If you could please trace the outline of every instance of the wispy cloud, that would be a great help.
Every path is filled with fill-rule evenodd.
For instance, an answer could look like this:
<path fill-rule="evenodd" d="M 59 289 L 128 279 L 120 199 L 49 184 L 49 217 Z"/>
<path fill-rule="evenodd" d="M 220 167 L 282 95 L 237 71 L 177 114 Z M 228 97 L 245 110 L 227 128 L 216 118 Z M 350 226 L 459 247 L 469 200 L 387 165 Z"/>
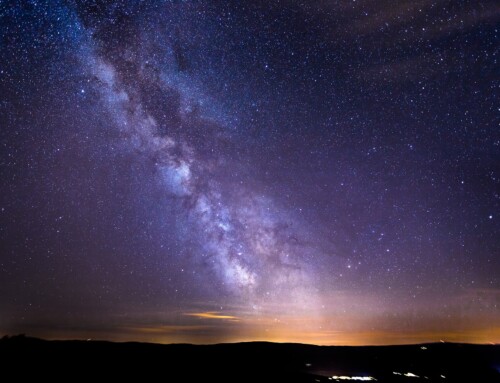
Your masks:
<path fill-rule="evenodd" d="M 205 319 L 214 319 L 225 320 L 236 321 L 240 321 L 240 318 L 235 316 L 229 315 L 225 315 L 219 312 L 203 312 L 199 313 L 184 313 L 184 315 L 189 316 Z"/>

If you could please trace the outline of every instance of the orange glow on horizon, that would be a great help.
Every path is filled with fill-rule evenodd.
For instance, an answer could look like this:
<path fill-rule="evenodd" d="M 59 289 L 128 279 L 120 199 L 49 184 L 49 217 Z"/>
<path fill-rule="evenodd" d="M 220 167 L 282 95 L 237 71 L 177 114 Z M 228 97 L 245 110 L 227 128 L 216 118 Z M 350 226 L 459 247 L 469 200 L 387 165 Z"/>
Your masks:
<path fill-rule="evenodd" d="M 130 341 L 147 342 L 167 344 L 172 343 L 182 343 L 205 344 L 265 341 L 281 343 L 299 343 L 326 346 L 402 345 L 407 344 L 437 343 L 441 341 L 454 343 L 491 344 L 500 344 L 500 327 L 486 329 L 473 329 L 461 332 L 457 331 L 442 332 L 424 331 L 405 332 L 391 331 L 372 331 L 347 333 L 334 331 L 303 332 L 292 329 L 282 328 L 267 329 L 263 328 L 251 328 L 237 329 L 229 334 L 221 335 L 222 328 L 212 325 L 165 325 L 161 326 L 137 327 L 121 327 L 109 332 L 99 331 L 57 331 L 43 330 L 30 333 L 27 335 L 50 339 L 94 339 L 116 341 Z M 204 314 L 203 318 L 207 318 Z"/>

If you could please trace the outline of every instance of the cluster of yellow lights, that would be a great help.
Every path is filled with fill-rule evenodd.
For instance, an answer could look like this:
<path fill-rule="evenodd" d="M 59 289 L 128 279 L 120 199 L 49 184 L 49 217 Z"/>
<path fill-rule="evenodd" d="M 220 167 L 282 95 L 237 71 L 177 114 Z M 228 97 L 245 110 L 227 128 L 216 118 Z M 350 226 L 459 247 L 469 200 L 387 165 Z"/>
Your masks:
<path fill-rule="evenodd" d="M 366 377 L 360 376 L 333 376 L 328 379 L 333 380 L 346 380 L 365 381 L 375 381 L 376 379 L 370 376 Z"/>
<path fill-rule="evenodd" d="M 417 375 L 410 372 L 406 373 L 397 372 L 393 372 L 394 375 L 399 375 L 412 378 L 418 378 L 421 377 Z M 439 376 L 444 379 L 446 378 L 446 376 L 442 375 Z M 425 379 L 428 379 L 428 377 L 424 376 Z"/>
<path fill-rule="evenodd" d="M 410 372 L 407 373 L 393 372 L 394 375 L 401 375 L 407 377 L 418 378 L 419 376 L 414 374 Z"/>

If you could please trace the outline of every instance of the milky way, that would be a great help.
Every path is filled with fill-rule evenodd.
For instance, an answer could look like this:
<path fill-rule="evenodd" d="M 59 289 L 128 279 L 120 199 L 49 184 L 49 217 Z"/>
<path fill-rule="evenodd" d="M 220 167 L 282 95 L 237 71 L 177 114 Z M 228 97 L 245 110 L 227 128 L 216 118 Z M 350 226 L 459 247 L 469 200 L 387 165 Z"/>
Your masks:
<path fill-rule="evenodd" d="M 219 153 L 207 159 L 198 154 L 198 150 L 184 137 L 185 133 L 180 131 L 175 139 L 169 134 L 170 130 L 175 134 L 175 130 L 200 131 L 216 145 L 218 131 L 209 131 L 205 133 L 207 122 L 202 119 L 182 114 L 182 105 L 190 114 L 191 106 L 179 97 L 173 101 L 165 100 L 151 115 L 143 105 L 142 99 L 149 99 L 148 90 L 160 96 L 166 92 L 180 93 L 171 88 L 160 78 L 134 62 L 137 72 L 130 75 L 134 80 L 129 86 L 125 85 L 113 65 L 105 62 L 97 56 L 92 56 L 90 64 L 91 72 L 98 81 L 103 99 L 116 121 L 116 127 L 124 133 L 125 143 L 146 156 L 153 163 L 160 182 L 164 185 L 166 196 L 172 196 L 168 202 L 179 204 L 184 214 L 178 217 L 198 239 L 199 247 L 194 250 L 197 256 L 206 258 L 227 288 L 238 294 L 252 294 L 257 289 L 261 295 L 264 288 L 280 289 L 284 283 L 287 290 L 302 287 L 304 281 L 297 278 L 304 269 L 303 261 L 295 254 L 296 248 L 289 243 L 294 234 L 289 230 L 287 221 L 278 219 L 273 213 L 274 207 L 272 201 L 264 196 L 255 195 L 240 185 L 221 185 L 217 180 L 217 168 L 238 160 L 221 158 Z M 162 128 L 154 117 L 156 112 L 162 119 L 163 107 L 179 116 L 178 124 L 168 123 Z M 223 195 L 232 194 L 232 201 L 228 201 Z M 231 189 L 221 191 L 222 187 Z"/>
<path fill-rule="evenodd" d="M 44 336 L 203 342 L 265 339 L 319 343 L 397 343 L 446 339 L 479 342 L 499 341 L 500 270 L 498 88 L 498 9 L 493 2 L 420 1 L 398 3 L 358 1 L 319 2 L 100 2 L 17 2 L 1 4 L 1 89 L 0 288 L 0 332 L 27 332 Z"/>

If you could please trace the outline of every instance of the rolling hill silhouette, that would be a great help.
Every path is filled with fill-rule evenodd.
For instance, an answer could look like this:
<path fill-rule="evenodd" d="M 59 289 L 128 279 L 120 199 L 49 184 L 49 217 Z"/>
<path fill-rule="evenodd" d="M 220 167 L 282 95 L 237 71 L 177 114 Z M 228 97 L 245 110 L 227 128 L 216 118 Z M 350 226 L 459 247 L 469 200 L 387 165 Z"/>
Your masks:
<path fill-rule="evenodd" d="M 0 359 L 4 370 L 21 379 L 29 377 L 71 380 L 85 378 L 139 379 L 143 381 L 192 382 L 214 381 L 223 382 L 253 381 L 258 382 L 324 382 L 356 380 L 361 381 L 394 382 L 464 382 L 479 383 L 500 382 L 500 345 L 477 345 L 445 343 L 401 346 L 369 346 L 365 347 L 321 346 L 298 344 L 284 344 L 260 342 L 232 344 L 202 345 L 176 344 L 167 345 L 143 343 L 117 343 L 101 341 L 49 341 L 22 336 L 5 337 L 0 340 Z"/>

